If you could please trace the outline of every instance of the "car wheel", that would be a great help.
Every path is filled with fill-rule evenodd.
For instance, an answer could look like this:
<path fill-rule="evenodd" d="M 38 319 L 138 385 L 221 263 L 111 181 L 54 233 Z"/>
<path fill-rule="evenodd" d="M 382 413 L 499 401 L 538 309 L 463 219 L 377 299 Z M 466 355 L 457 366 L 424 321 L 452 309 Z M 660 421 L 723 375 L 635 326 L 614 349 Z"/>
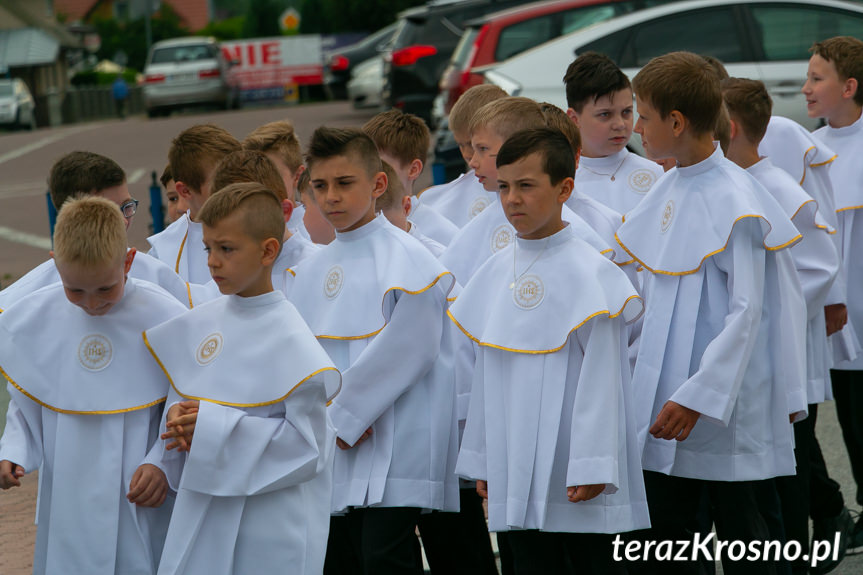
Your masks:
<path fill-rule="evenodd" d="M 148 118 L 155 118 L 159 117 L 163 113 L 157 108 L 148 108 L 146 112 Z"/>
<path fill-rule="evenodd" d="M 31 110 L 29 116 L 28 130 L 33 131 L 37 128 L 34 110 Z"/>

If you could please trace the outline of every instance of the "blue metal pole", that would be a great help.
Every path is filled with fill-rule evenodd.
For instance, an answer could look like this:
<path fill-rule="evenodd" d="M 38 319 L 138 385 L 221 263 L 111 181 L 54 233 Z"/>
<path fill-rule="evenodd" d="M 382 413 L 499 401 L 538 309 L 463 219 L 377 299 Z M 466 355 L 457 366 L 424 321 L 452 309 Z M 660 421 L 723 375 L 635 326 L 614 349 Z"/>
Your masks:
<path fill-rule="evenodd" d="M 49 221 L 50 235 L 53 248 L 53 237 L 57 216 L 57 211 L 52 201 L 51 197 L 50 192 L 46 192 L 47 208 Z"/>
<path fill-rule="evenodd" d="M 152 170 L 151 177 L 151 185 L 149 189 L 150 197 L 150 208 L 153 234 L 161 232 L 164 228 L 165 219 L 162 198 L 161 188 L 157 179 L 157 172 Z"/>

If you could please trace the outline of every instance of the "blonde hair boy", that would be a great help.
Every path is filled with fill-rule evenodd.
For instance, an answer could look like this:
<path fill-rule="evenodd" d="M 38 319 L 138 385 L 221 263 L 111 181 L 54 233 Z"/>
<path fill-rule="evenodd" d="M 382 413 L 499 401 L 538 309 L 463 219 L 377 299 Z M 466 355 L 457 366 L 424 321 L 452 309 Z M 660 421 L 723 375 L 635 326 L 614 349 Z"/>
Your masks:
<path fill-rule="evenodd" d="M 58 264 L 72 264 L 87 267 L 94 267 L 114 264 L 127 255 L 127 238 L 124 218 L 117 205 L 106 199 L 95 197 L 80 197 L 67 200 L 58 216 L 55 228 L 53 255 Z"/>
<path fill-rule="evenodd" d="M 450 129 L 463 157 L 465 162 L 469 162 L 473 152 L 470 142 L 470 134 L 469 127 L 471 119 L 476 112 L 485 105 L 493 101 L 508 97 L 507 93 L 501 88 L 492 84 L 483 84 L 472 87 L 464 92 L 451 109 L 448 120 Z"/>

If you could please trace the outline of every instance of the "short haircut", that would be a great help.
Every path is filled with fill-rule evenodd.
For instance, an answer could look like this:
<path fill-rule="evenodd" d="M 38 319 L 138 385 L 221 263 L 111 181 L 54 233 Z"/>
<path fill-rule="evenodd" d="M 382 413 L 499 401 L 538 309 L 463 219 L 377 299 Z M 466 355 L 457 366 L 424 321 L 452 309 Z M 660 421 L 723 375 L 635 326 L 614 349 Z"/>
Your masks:
<path fill-rule="evenodd" d="M 216 167 L 213 178 L 213 192 L 231 184 L 253 182 L 259 183 L 276 194 L 282 200 L 287 199 L 287 191 L 283 180 L 276 166 L 271 159 L 262 152 L 251 150 L 241 150 L 231 153 L 224 157 Z"/>
<path fill-rule="evenodd" d="M 715 57 L 710 55 L 702 55 L 701 57 L 708 63 L 717 75 L 719 77 L 720 81 L 729 78 L 729 74 L 722 61 Z"/>
<path fill-rule="evenodd" d="M 565 86 L 567 105 L 575 111 L 580 113 L 589 99 L 593 99 L 594 103 L 601 98 L 631 87 L 630 80 L 607 55 L 589 51 L 580 55 L 569 65 L 563 79 Z"/>
<path fill-rule="evenodd" d="M 560 131 L 550 128 L 540 128 L 520 131 L 514 134 L 504 142 L 499 151 L 496 160 L 497 168 L 514 163 L 534 153 L 540 154 L 542 163 L 543 172 L 547 174 L 552 185 L 556 185 L 566 178 L 574 178 L 575 170 L 575 152 L 570 146 L 568 138 Z"/>
<path fill-rule="evenodd" d="M 756 80 L 740 78 L 729 78 L 722 81 L 721 85 L 723 99 L 728 111 L 739 126 L 747 139 L 754 144 L 758 144 L 766 132 L 772 112 L 772 100 L 763 82 Z"/>
<path fill-rule="evenodd" d="M 96 196 L 81 196 L 68 199 L 63 205 L 58 215 L 54 232 L 54 258 L 57 262 L 68 263 L 89 267 L 105 266 L 118 264 L 127 251 L 127 238 L 125 220 L 118 206 L 109 200 Z"/>
<path fill-rule="evenodd" d="M 300 142 L 296 135 L 293 123 L 288 120 L 279 120 L 262 125 L 248 134 L 242 142 L 242 148 L 249 150 L 254 150 L 266 153 L 275 153 L 293 173 L 302 165 L 302 152 Z"/>
<path fill-rule="evenodd" d="M 577 153 L 581 148 L 581 137 L 579 128 L 565 112 L 553 104 L 547 102 L 543 102 L 538 105 L 545 118 L 547 127 L 558 130 L 566 136 L 573 150 Z"/>
<path fill-rule="evenodd" d="M 856 79 L 858 86 L 854 98 L 855 103 L 859 106 L 863 105 L 863 41 L 850 36 L 838 36 L 819 42 L 814 43 L 810 49 L 812 53 L 818 55 L 828 62 L 832 62 L 837 71 L 839 77 L 843 82 L 850 78 Z"/>
<path fill-rule="evenodd" d="M 305 169 L 300 175 L 297 185 L 297 192 L 301 195 L 305 193 L 309 194 L 311 193 L 310 180 L 310 174 L 308 169 Z"/>
<path fill-rule="evenodd" d="M 713 133 L 713 139 L 719 142 L 720 147 L 725 155 L 727 156 L 731 140 L 731 121 L 728 109 L 724 102 L 723 103 L 720 108 L 720 112 L 717 117 L 717 121 Z"/>
<path fill-rule="evenodd" d="M 211 194 L 202 207 L 197 217 L 204 226 L 212 227 L 239 210 L 242 215 L 244 232 L 258 243 L 274 237 L 281 245 L 285 231 L 285 224 L 281 201 L 275 193 L 260 183 L 253 182 L 231 184 Z"/>
<path fill-rule="evenodd" d="M 370 178 L 382 171 L 381 160 L 374 142 L 365 132 L 354 128 L 334 128 L 322 126 L 315 130 L 309 143 L 306 156 L 306 163 L 310 171 L 317 161 L 330 159 L 339 156 L 349 157 L 360 164 Z"/>
<path fill-rule="evenodd" d="M 639 99 L 649 103 L 660 115 L 662 119 L 666 119 L 672 111 L 678 111 L 686 118 L 696 133 L 713 133 L 721 107 L 722 100 L 718 75 L 705 59 L 693 53 L 680 51 L 670 53 L 651 59 L 639 72 L 633 80 L 633 88 Z"/>
<path fill-rule="evenodd" d="M 471 87 L 460 96 L 453 106 L 449 114 L 448 121 L 450 131 L 466 133 L 469 129 L 470 120 L 477 111 L 486 104 L 499 99 L 508 97 L 508 94 L 501 88 L 493 84 L 482 84 Z"/>
<path fill-rule="evenodd" d="M 169 182 L 173 180 L 173 177 L 170 164 L 167 164 L 164 169 L 160 177 L 160 182 L 164 188 L 167 188 Z"/>
<path fill-rule="evenodd" d="M 173 139 L 168 154 L 171 167 L 175 182 L 182 182 L 195 192 L 200 193 L 209 173 L 224 156 L 241 148 L 239 141 L 224 129 L 213 124 L 199 124 L 186 129 Z"/>
<path fill-rule="evenodd" d="M 125 172 L 114 160 L 102 155 L 86 151 L 73 151 L 58 159 L 51 168 L 48 180 L 48 186 L 51 199 L 55 209 L 59 210 L 68 199 L 81 194 L 90 195 L 123 184 L 126 180 Z"/>
<path fill-rule="evenodd" d="M 521 97 L 507 97 L 490 102 L 478 110 L 471 119 L 469 126 L 469 130 L 472 135 L 478 128 L 485 128 L 491 130 L 504 140 L 516 132 L 527 129 L 544 127 L 546 122 L 538 104 L 529 98 Z"/>
<path fill-rule="evenodd" d="M 430 134 L 428 128 L 422 119 L 415 115 L 403 113 L 395 108 L 378 114 L 366 122 L 362 130 L 371 137 L 379 151 L 393 157 L 404 166 L 410 164 L 413 160 L 418 159 L 425 163 L 430 143 Z"/>
<path fill-rule="evenodd" d="M 383 172 L 387 175 L 387 187 L 383 194 L 376 199 L 375 204 L 376 211 L 385 210 L 390 210 L 401 205 L 401 201 L 407 194 L 405 189 L 394 168 L 386 161 L 382 161 Z"/>

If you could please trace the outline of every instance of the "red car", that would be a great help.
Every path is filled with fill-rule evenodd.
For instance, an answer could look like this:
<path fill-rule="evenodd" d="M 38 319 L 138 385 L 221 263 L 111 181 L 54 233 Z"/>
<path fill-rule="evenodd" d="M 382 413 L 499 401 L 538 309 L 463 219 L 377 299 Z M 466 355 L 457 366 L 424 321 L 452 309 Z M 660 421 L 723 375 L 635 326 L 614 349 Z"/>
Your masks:
<path fill-rule="evenodd" d="M 471 72 L 475 68 L 505 60 L 519 53 L 565 34 L 617 16 L 660 4 L 668 3 L 673 0 L 553 0 L 534 3 L 498 12 L 467 22 L 459 43 L 442 77 L 439 85 L 443 99 L 445 115 L 449 113 L 452 106 L 464 91 L 473 86 L 483 83 L 482 75 Z"/>

